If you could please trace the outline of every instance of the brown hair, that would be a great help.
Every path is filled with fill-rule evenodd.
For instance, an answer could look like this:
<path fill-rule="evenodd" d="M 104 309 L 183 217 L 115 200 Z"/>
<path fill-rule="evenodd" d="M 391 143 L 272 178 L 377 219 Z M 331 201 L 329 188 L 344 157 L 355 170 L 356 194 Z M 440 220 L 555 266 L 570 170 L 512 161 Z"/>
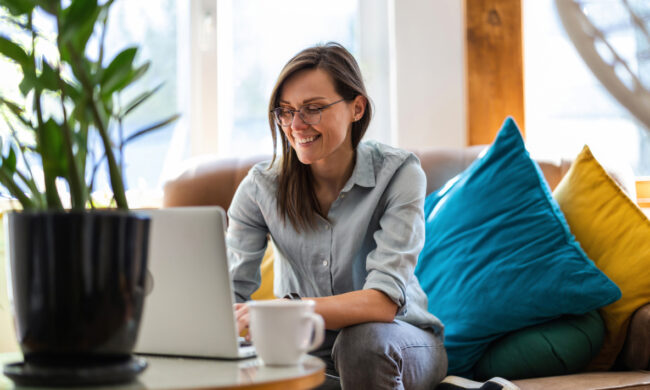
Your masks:
<path fill-rule="evenodd" d="M 347 101 L 351 101 L 360 95 L 368 100 L 363 117 L 359 120 L 352 123 L 351 136 L 353 150 L 355 150 L 366 131 L 372 115 L 370 100 L 367 94 L 359 66 L 351 53 L 338 43 L 330 42 L 325 44 L 313 46 L 303 50 L 289 60 L 282 70 L 274 87 L 269 101 L 269 122 L 272 134 L 274 150 L 271 167 L 276 160 L 277 140 L 279 133 L 282 147 L 282 156 L 277 193 L 278 210 L 281 215 L 288 219 L 297 231 L 303 229 L 316 227 L 316 212 L 322 215 L 313 185 L 313 177 L 311 171 L 307 165 L 301 163 L 281 128 L 275 121 L 272 110 L 279 106 L 279 101 L 283 86 L 287 79 L 299 71 L 307 69 L 320 69 L 326 71 L 333 80 L 335 91 Z"/>

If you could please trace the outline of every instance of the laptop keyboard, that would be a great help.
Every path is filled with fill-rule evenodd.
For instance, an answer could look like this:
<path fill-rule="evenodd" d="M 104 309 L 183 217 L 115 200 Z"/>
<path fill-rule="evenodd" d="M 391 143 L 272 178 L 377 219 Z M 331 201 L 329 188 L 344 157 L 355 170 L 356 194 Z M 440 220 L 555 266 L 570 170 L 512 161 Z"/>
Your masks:
<path fill-rule="evenodd" d="M 247 347 L 252 346 L 252 342 L 251 341 L 247 341 L 244 337 L 238 337 L 238 341 L 239 347 Z"/>

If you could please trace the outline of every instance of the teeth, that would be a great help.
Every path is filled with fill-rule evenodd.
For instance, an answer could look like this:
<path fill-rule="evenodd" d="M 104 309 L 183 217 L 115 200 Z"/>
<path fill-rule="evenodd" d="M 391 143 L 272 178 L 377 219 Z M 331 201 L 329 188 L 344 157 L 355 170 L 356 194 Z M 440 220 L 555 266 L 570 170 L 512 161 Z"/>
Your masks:
<path fill-rule="evenodd" d="M 311 137 L 300 139 L 299 138 L 296 142 L 299 144 L 304 144 L 310 142 L 311 142 L 317 138 L 319 136 L 317 135 Z"/>

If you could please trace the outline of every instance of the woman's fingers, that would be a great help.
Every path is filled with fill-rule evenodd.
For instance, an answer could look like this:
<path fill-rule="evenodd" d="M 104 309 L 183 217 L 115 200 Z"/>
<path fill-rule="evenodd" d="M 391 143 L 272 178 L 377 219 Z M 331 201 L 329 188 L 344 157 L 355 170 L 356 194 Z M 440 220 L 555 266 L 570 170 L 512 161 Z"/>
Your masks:
<path fill-rule="evenodd" d="M 248 331 L 249 327 L 250 316 L 247 305 L 242 303 L 238 303 L 234 305 L 235 315 L 236 320 L 237 324 L 238 333 L 250 341 L 250 332 Z"/>

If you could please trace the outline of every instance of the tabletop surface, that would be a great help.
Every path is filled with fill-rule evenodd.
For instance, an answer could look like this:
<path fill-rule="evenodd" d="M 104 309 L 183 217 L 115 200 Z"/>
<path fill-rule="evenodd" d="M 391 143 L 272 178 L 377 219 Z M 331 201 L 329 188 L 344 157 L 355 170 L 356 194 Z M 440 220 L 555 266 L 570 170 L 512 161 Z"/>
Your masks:
<path fill-rule="evenodd" d="M 236 361 L 227 361 L 223 360 L 165 357 L 144 356 L 148 363 L 148 368 L 138 376 L 136 381 L 129 384 L 117 386 L 96 386 L 87 388 L 94 390 L 108 389 L 115 390 L 133 390 L 140 389 L 161 390 L 184 389 L 227 389 L 231 388 L 244 389 L 307 389 L 315 387 L 323 382 L 325 366 L 322 360 L 312 356 L 306 356 L 297 366 L 265 366 L 259 359 L 255 358 Z M 5 353 L 0 355 L 0 365 L 22 360 L 22 355 L 18 353 Z M 0 389 L 14 389 L 13 382 L 6 377 L 0 374 Z M 29 388 L 19 387 L 25 390 Z M 74 388 L 80 390 L 84 388 Z"/>

